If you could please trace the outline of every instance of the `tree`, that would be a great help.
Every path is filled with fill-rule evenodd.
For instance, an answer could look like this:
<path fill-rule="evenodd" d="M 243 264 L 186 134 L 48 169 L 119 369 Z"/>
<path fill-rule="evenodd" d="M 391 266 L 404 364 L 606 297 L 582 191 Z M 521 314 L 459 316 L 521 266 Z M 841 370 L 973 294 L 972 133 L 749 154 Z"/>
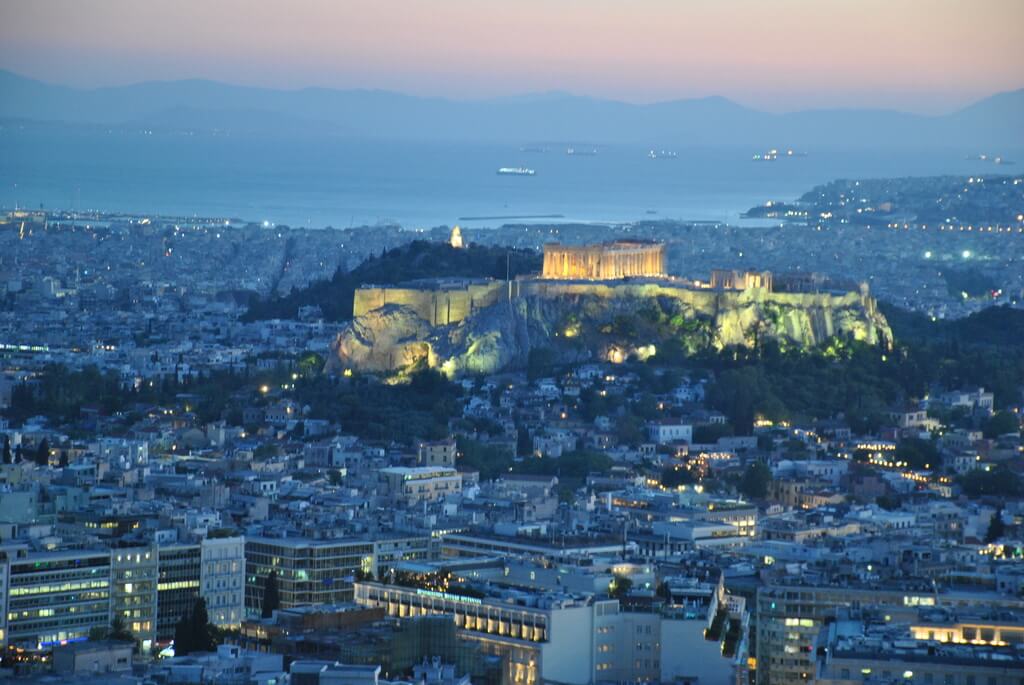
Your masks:
<path fill-rule="evenodd" d="M 262 605 L 261 610 L 261 618 L 272 618 L 274 610 L 280 608 L 280 602 L 276 571 L 272 570 L 267 576 L 264 584 Z"/>
<path fill-rule="evenodd" d="M 529 381 L 533 381 L 544 376 L 549 370 L 554 361 L 555 357 L 553 350 L 546 348 L 532 348 L 528 354 L 527 367 L 527 377 Z"/>
<path fill-rule="evenodd" d="M 987 543 L 991 543 L 1001 538 L 1005 532 L 1005 526 L 1002 515 L 1003 511 L 1001 507 L 992 515 L 984 540 Z"/>
<path fill-rule="evenodd" d="M 758 460 L 750 464 L 745 471 L 740 481 L 739 486 L 740 492 L 752 499 L 760 499 L 766 497 L 768 492 L 768 487 L 771 480 L 771 472 L 767 465 L 762 461 Z"/>
<path fill-rule="evenodd" d="M 91 628 L 88 634 L 88 639 L 91 641 L 110 640 L 137 643 L 137 639 L 128 627 L 124 619 L 121 615 L 115 615 L 109 626 L 99 626 Z"/>
<path fill-rule="evenodd" d="M 2 459 L 4 464 L 13 464 L 13 457 L 10 445 L 10 437 L 5 435 L 4 442 L 3 451 L 3 455 Z"/>
<path fill-rule="evenodd" d="M 1012 413 L 1004 411 L 994 414 L 986 423 L 983 429 L 984 436 L 987 438 L 995 438 L 1006 434 L 1019 433 L 1020 429 L 1020 425 L 1017 418 Z"/>
<path fill-rule="evenodd" d="M 533 451 L 532 439 L 527 428 L 520 428 L 517 432 L 517 456 L 530 456 Z"/>
<path fill-rule="evenodd" d="M 184 656 L 188 654 L 192 651 L 192 644 L 190 628 L 190 617 L 189 613 L 185 613 L 180 617 L 175 626 L 174 641 L 173 639 L 175 656 Z"/>
<path fill-rule="evenodd" d="M 211 652 L 216 650 L 217 642 L 217 630 L 210 623 L 205 599 L 199 595 L 195 601 L 190 617 L 189 625 L 192 635 L 192 651 Z"/>
<path fill-rule="evenodd" d="M 896 459 L 907 463 L 909 467 L 914 469 L 937 468 L 940 458 L 937 448 L 934 441 L 915 438 L 908 438 L 899 442 L 895 453 Z"/>
<path fill-rule="evenodd" d="M 633 582 L 629 577 L 615 574 L 609 585 L 609 596 L 613 598 L 620 599 L 628 596 L 633 586 Z"/>
<path fill-rule="evenodd" d="M 183 614 L 175 625 L 174 646 L 175 656 L 183 656 L 195 652 L 211 652 L 215 650 L 218 643 L 219 632 L 216 626 L 210 625 L 205 599 L 200 596 L 195 599 L 192 610 Z"/>
<path fill-rule="evenodd" d="M 1002 466 L 991 470 L 976 469 L 959 478 L 959 482 L 965 494 L 971 497 L 998 496 L 1017 497 L 1023 490 L 1020 477 L 1004 466 Z"/>
<path fill-rule="evenodd" d="M 660 477 L 660 481 L 661 485 L 667 488 L 675 488 L 681 485 L 689 484 L 695 482 L 690 470 L 682 466 L 676 466 L 674 467 L 668 467 L 663 470 Z"/>
<path fill-rule="evenodd" d="M 632 414 L 628 414 L 621 417 L 616 424 L 616 438 L 620 444 L 632 446 L 636 446 L 642 443 L 646 439 L 645 425 L 642 419 Z"/>
<path fill-rule="evenodd" d="M 36 450 L 34 457 L 35 463 L 40 466 L 48 466 L 49 462 L 49 445 L 48 441 L 45 437 L 39 444 Z"/>
<path fill-rule="evenodd" d="M 135 641 L 136 638 L 129 628 L 121 615 L 116 615 L 111 622 L 110 628 L 106 636 L 107 639 L 121 641 Z"/>

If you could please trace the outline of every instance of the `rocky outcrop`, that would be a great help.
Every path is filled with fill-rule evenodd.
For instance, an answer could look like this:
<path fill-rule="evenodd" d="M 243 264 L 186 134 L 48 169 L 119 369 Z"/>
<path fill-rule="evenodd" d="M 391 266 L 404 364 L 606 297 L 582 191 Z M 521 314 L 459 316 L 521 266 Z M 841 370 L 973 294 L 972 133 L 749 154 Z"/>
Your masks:
<path fill-rule="evenodd" d="M 334 341 L 328 370 L 354 369 L 390 373 L 425 365 L 440 369 L 449 376 L 491 372 L 525 366 L 532 350 L 546 349 L 554 361 L 567 362 L 603 359 L 618 361 L 630 355 L 648 356 L 671 345 L 689 354 L 708 347 L 755 346 L 770 338 L 785 348 L 810 348 L 835 338 L 887 345 L 892 342 L 889 326 L 866 291 L 841 294 L 772 293 L 758 287 L 741 291 L 716 291 L 651 282 L 599 284 L 575 282 L 534 282 L 517 287 L 516 295 L 480 309 L 453 325 L 432 326 L 411 307 L 389 304 L 347 322 Z"/>

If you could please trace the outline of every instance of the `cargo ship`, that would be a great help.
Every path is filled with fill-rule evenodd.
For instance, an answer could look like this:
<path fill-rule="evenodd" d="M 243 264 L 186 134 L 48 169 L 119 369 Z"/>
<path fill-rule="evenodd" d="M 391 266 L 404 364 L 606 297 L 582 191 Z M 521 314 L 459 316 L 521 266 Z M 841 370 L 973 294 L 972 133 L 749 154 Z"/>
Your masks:
<path fill-rule="evenodd" d="M 502 167 L 497 170 L 497 175 L 534 176 L 536 173 L 534 169 L 522 167 Z"/>

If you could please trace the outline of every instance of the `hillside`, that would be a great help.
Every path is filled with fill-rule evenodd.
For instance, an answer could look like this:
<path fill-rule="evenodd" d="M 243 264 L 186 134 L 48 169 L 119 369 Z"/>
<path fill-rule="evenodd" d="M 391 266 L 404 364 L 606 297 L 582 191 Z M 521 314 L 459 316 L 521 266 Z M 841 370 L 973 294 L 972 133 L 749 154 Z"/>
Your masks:
<path fill-rule="evenodd" d="M 1024 348 L 1024 311 L 1006 306 L 990 307 L 962 319 L 932 321 L 929 317 L 884 303 L 879 303 L 879 307 L 891 326 L 894 337 L 898 342 L 915 343 L 956 343 L 962 346 L 983 347 Z"/>
<path fill-rule="evenodd" d="M 444 277 L 487 278 L 502 279 L 541 271 L 542 256 L 534 251 L 475 245 L 456 250 L 446 243 L 415 241 L 367 260 L 349 272 L 337 271 L 330 281 L 317 281 L 302 289 L 293 291 L 284 297 L 275 297 L 252 304 L 242 320 L 251 321 L 281 318 L 295 318 L 300 308 L 306 306 L 319 306 L 326 320 L 334 322 L 345 321 L 352 318 L 354 291 L 363 284 L 391 285 L 411 280 Z"/>

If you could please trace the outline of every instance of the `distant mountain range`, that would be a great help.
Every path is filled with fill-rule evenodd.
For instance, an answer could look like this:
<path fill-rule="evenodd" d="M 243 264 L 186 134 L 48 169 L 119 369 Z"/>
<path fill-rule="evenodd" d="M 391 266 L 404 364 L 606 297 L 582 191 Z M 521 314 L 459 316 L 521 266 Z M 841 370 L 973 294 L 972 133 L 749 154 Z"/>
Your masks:
<path fill-rule="evenodd" d="M 0 120 L 69 125 L 127 126 L 165 130 L 222 131 L 234 134 L 275 135 L 331 135 L 414 140 L 470 140 L 524 143 L 541 141 L 670 145 L 730 143 L 771 147 L 827 144 L 916 146 L 937 144 L 997 152 L 1024 148 L 1024 89 L 997 94 L 949 115 L 925 116 L 889 110 L 857 109 L 806 110 L 781 115 L 757 111 L 721 97 L 669 101 L 645 106 L 557 92 L 475 101 L 412 96 L 377 90 L 337 90 L 318 88 L 283 90 L 237 86 L 202 80 L 148 82 L 122 87 L 83 89 L 48 84 L 0 70 Z"/>

